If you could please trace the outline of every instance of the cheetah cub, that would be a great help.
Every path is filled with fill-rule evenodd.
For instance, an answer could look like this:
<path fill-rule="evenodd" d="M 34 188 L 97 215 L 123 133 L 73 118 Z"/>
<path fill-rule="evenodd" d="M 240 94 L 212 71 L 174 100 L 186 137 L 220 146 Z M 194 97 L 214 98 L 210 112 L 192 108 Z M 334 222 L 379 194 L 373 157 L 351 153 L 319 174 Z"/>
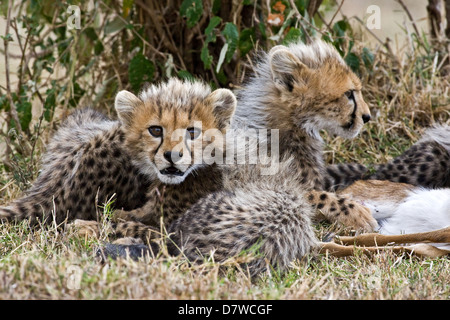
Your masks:
<path fill-rule="evenodd" d="M 0 209 L 0 219 L 17 220 L 28 218 L 32 221 L 41 220 L 52 221 L 52 213 L 57 224 L 75 219 L 98 220 L 96 204 L 105 202 L 114 195 L 115 207 L 122 209 L 120 216 L 127 220 L 135 220 L 150 225 L 159 226 L 161 215 L 164 211 L 164 222 L 168 224 L 200 198 L 223 187 L 222 171 L 214 164 L 206 164 L 208 153 L 202 154 L 201 161 L 196 160 L 194 153 L 203 151 L 206 146 L 217 144 L 216 148 L 221 148 L 220 144 L 212 142 L 208 132 L 220 131 L 225 133 L 236 106 L 235 94 L 225 88 L 211 92 L 209 86 L 198 82 L 194 83 L 171 79 L 167 83 L 149 86 L 137 96 L 127 91 L 120 91 L 114 101 L 119 120 L 112 120 L 91 109 L 76 110 L 61 126 L 50 141 L 43 159 L 41 172 L 29 191 L 23 197 Z"/>
<path fill-rule="evenodd" d="M 323 157 L 323 141 L 319 133 L 323 129 L 333 134 L 348 138 L 354 138 L 366 122 L 370 121 L 370 111 L 362 96 L 362 86 L 360 80 L 349 68 L 334 47 L 322 41 L 317 41 L 309 45 L 299 43 L 286 46 L 277 46 L 261 56 L 253 77 L 237 92 L 238 106 L 232 121 L 232 128 L 245 127 L 259 129 L 263 128 L 279 130 L 279 148 L 281 156 L 293 155 L 296 164 L 293 170 L 300 172 L 300 180 L 303 190 L 309 190 L 308 198 L 318 212 L 317 217 L 324 217 L 328 220 L 350 227 L 370 231 L 376 226 L 376 222 L 371 215 L 369 210 L 360 204 L 345 197 L 323 191 L 325 168 Z"/>

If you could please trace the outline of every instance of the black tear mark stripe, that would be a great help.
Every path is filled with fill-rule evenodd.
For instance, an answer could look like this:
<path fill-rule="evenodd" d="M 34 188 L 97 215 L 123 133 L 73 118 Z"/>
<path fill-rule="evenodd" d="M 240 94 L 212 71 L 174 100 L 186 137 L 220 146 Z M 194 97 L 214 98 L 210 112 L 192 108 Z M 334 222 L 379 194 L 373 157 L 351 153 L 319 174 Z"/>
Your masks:
<path fill-rule="evenodd" d="M 356 118 L 357 104 L 354 96 L 354 92 L 352 90 L 350 98 L 353 102 L 354 104 L 354 108 L 352 113 L 351 118 L 354 119 Z"/>
<path fill-rule="evenodd" d="M 186 147 L 186 149 L 187 149 L 189 153 L 191 153 L 191 149 L 188 144 L 188 139 L 190 141 L 187 137 L 185 140 L 184 138 L 184 143 Z"/>
<path fill-rule="evenodd" d="M 159 149 L 162 145 L 164 140 L 164 134 L 161 136 L 161 141 L 157 148 L 156 149 L 154 154 L 156 155 L 157 154 Z M 163 127 L 163 133 L 164 133 L 164 129 L 165 130 Z"/>

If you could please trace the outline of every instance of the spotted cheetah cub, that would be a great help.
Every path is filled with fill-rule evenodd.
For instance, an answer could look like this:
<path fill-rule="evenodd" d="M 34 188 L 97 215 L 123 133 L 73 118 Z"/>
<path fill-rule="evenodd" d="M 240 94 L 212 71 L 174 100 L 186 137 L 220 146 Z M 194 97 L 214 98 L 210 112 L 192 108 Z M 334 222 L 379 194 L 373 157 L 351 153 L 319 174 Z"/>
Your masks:
<path fill-rule="evenodd" d="M 360 80 L 349 68 L 334 47 L 322 41 L 317 41 L 309 45 L 298 43 L 287 46 L 277 46 L 261 57 L 254 76 L 237 92 L 238 104 L 232 123 L 232 127 L 279 129 L 279 148 L 281 156 L 293 155 L 296 163 L 294 170 L 300 172 L 300 181 L 304 190 L 309 190 L 308 198 L 318 211 L 317 217 L 324 217 L 328 220 L 358 229 L 373 230 L 376 224 L 368 209 L 346 197 L 323 191 L 325 168 L 323 157 L 323 142 L 319 132 L 324 129 L 333 134 L 353 139 L 359 132 L 365 122 L 370 121 L 370 111 L 361 94 L 362 86 Z"/>
<path fill-rule="evenodd" d="M 119 120 L 112 120 L 91 109 L 78 110 L 68 117 L 50 141 L 42 161 L 42 169 L 37 179 L 25 196 L 0 209 L 0 218 L 10 220 L 24 219 L 53 221 L 52 214 L 58 224 L 75 219 L 98 220 L 96 203 L 101 204 L 115 195 L 115 207 L 122 209 L 121 216 L 129 220 L 136 220 L 149 225 L 159 226 L 161 215 L 164 211 L 164 221 L 168 224 L 200 198 L 222 188 L 222 174 L 215 164 L 206 164 L 208 153 L 199 158 L 204 162 L 195 161 L 194 153 L 214 143 L 207 136 L 211 128 L 225 133 L 235 109 L 236 101 L 234 94 L 229 90 L 221 89 L 211 92 L 209 86 L 198 82 L 194 83 L 171 79 L 166 83 L 150 86 L 137 96 L 127 91 L 120 91 L 114 101 Z M 202 134 L 204 139 L 199 143 L 194 143 Z M 145 215 L 140 214 L 139 208 L 144 208 Z"/>

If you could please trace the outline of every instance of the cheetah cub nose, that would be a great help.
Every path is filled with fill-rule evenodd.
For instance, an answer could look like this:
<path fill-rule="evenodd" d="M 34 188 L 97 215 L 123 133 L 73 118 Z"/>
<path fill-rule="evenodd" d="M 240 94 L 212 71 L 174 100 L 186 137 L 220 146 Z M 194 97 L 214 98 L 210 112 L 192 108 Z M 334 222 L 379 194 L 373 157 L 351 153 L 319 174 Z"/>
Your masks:
<path fill-rule="evenodd" d="M 164 158 L 172 164 L 176 163 L 177 162 L 182 158 L 183 154 L 180 150 L 180 152 L 175 152 L 167 151 L 163 153 L 164 157 Z"/>
<path fill-rule="evenodd" d="M 363 114 L 362 117 L 364 123 L 368 123 L 366 122 L 370 121 L 371 118 L 370 114 Z"/>

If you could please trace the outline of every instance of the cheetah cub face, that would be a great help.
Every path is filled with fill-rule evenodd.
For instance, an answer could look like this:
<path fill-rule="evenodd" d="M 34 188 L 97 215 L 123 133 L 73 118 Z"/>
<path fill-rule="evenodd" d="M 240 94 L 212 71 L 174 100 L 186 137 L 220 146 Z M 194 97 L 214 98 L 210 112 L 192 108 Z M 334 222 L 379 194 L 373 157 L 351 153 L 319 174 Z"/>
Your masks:
<path fill-rule="evenodd" d="M 291 123 L 284 125 L 300 126 L 313 136 L 319 138 L 319 131 L 323 129 L 330 133 L 348 138 L 353 138 L 358 134 L 364 124 L 370 120 L 370 111 L 361 94 L 362 85 L 359 79 L 349 68 L 334 47 L 322 41 L 317 41 L 307 46 L 303 44 L 293 44 L 288 47 L 282 46 L 276 46 L 269 53 L 270 64 L 273 80 L 280 100 L 281 112 L 285 114 Z"/>
<path fill-rule="evenodd" d="M 211 164 L 211 152 L 204 152 L 206 148 L 215 150 L 224 148 L 221 140 L 214 137 L 222 136 L 228 127 L 236 106 L 236 98 L 230 90 L 224 89 L 218 89 L 211 93 L 209 86 L 199 83 L 183 82 L 176 79 L 171 79 L 166 83 L 155 86 L 151 86 L 144 90 L 137 96 L 125 90 L 118 93 L 115 100 L 115 108 L 125 132 L 125 142 L 135 162 L 143 173 L 151 177 L 159 179 L 162 183 L 171 184 L 178 184 L 183 182 L 188 175 L 196 170 Z"/>

